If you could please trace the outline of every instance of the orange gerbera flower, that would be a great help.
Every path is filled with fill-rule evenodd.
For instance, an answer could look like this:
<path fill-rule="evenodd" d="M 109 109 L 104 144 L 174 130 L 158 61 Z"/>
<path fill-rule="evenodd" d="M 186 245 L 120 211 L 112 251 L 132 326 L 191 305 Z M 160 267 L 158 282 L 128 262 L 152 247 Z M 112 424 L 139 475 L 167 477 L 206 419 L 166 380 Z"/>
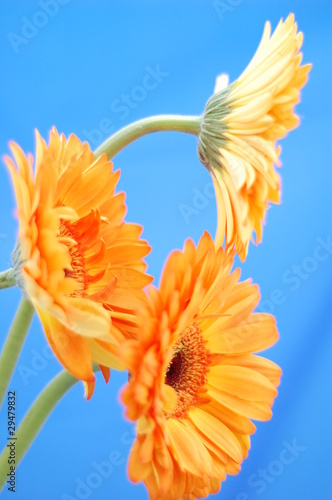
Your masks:
<path fill-rule="evenodd" d="M 228 86 L 228 76 L 222 75 L 217 80 L 215 92 L 206 105 L 201 127 L 198 150 L 200 159 L 212 175 L 216 193 L 218 216 L 218 226 L 216 236 L 216 244 L 221 246 L 225 242 L 227 247 L 235 246 L 241 258 L 245 258 L 249 241 L 255 231 L 257 244 L 262 240 L 262 225 L 269 202 L 280 203 L 280 179 L 274 168 L 274 163 L 280 165 L 278 158 L 281 149 L 276 145 L 276 141 L 282 138 L 299 123 L 298 117 L 294 114 L 293 109 L 300 99 L 300 90 L 306 83 L 311 64 L 301 66 L 302 55 L 299 51 L 302 44 L 303 36 L 301 32 L 297 33 L 297 26 L 291 13 L 284 23 L 281 19 L 272 37 L 270 22 L 266 23 L 262 39 L 255 55 L 246 69 L 236 81 Z"/>
<path fill-rule="evenodd" d="M 168 500 L 201 498 L 218 491 L 227 474 L 237 474 L 250 446 L 250 436 L 256 428 L 250 419 L 267 420 L 271 417 L 271 406 L 276 395 L 281 371 L 273 362 L 253 354 L 274 344 L 278 337 L 274 317 L 268 314 L 252 313 L 259 300 L 259 288 L 248 280 L 239 284 L 240 269 L 230 274 L 233 255 L 224 253 L 223 249 L 216 250 L 210 236 L 205 232 L 196 249 L 191 240 L 186 241 L 183 252 L 176 251 L 171 254 L 164 269 L 159 290 L 149 286 L 149 303 L 140 313 L 138 319 L 140 325 L 138 338 L 126 341 L 120 347 L 120 356 L 127 365 L 132 375 L 122 394 L 128 418 L 137 422 L 137 436 L 129 458 L 129 477 L 135 482 L 144 481 L 153 500 Z"/>
<path fill-rule="evenodd" d="M 17 201 L 19 224 L 18 242 L 13 255 L 13 260 L 17 282 L 24 294 L 35 306 L 52 349 L 64 367 L 76 377 L 86 382 L 87 396 L 92 396 L 95 378 L 92 368 L 92 361 L 100 363 L 105 379 L 109 379 L 109 367 L 123 368 L 114 355 L 114 349 L 135 327 L 134 307 L 146 296 L 142 290 L 152 279 L 144 273 L 146 266 L 142 259 L 151 250 L 146 242 L 139 239 L 142 230 L 140 226 L 123 222 L 126 211 L 124 193 L 114 194 L 120 171 L 113 172 L 113 164 L 103 155 L 96 159 L 87 143 L 82 144 L 76 136 L 72 135 L 67 139 L 53 128 L 48 147 L 37 131 L 35 172 L 33 176 L 33 158 L 31 154 L 26 157 L 18 145 L 11 142 L 11 149 L 17 165 L 6 155 L 5 160 L 12 177 Z"/>

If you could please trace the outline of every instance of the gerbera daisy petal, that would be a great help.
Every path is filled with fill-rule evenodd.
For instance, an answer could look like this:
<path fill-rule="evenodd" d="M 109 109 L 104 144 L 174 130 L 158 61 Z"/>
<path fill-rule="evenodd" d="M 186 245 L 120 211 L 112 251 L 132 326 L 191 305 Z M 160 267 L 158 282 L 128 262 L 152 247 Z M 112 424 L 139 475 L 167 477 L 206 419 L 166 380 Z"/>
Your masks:
<path fill-rule="evenodd" d="M 196 408 L 190 412 L 188 418 L 193 422 L 199 433 L 204 435 L 218 446 L 222 451 L 228 455 L 234 460 L 238 462 L 242 462 L 241 450 L 232 432 L 221 422 L 216 418 L 199 408 Z"/>
<path fill-rule="evenodd" d="M 86 338 L 88 342 L 93 360 L 101 366 L 105 366 L 105 370 L 101 369 L 104 375 L 107 369 L 109 370 L 108 365 L 110 365 L 115 369 L 121 371 L 125 370 L 125 365 L 119 360 L 117 355 L 117 351 L 114 344 L 100 341 L 99 339 Z"/>
<path fill-rule="evenodd" d="M 60 362 L 75 376 L 85 381 L 87 393 L 90 397 L 94 387 L 93 360 L 101 364 L 104 375 L 108 377 L 108 368 L 113 366 L 124 368 L 109 344 L 118 345 L 126 338 L 130 338 L 137 331 L 136 308 L 147 302 L 143 289 L 151 281 L 151 277 L 145 274 L 146 265 L 142 259 L 151 251 L 146 242 L 139 238 L 142 228 L 134 224 L 128 224 L 123 221 L 126 211 L 123 193 L 116 194 L 115 189 L 121 173 L 113 171 L 113 166 L 104 155 L 96 158 L 87 143 L 83 144 L 74 134 L 67 139 L 53 127 L 48 146 L 36 130 L 36 146 L 35 175 L 33 175 L 33 159 L 31 154 L 26 156 L 18 145 L 10 143 L 15 163 L 8 155 L 5 160 L 13 182 L 18 207 L 19 231 L 17 244 L 13 254 L 13 262 L 17 282 L 23 293 L 37 308 L 48 338 Z M 56 335 L 64 336 L 64 332 L 68 335 L 70 349 L 62 350 Z M 82 363 L 82 370 L 78 366 L 78 361 Z"/>
<path fill-rule="evenodd" d="M 108 383 L 110 378 L 110 369 L 106 366 L 104 366 L 100 364 L 99 366 L 106 383 Z"/>
<path fill-rule="evenodd" d="M 207 337 L 207 346 L 217 353 L 237 354 L 251 352 L 258 352 L 267 348 L 274 344 L 278 338 L 278 333 L 275 327 L 275 321 L 273 317 L 264 313 L 255 313 L 248 317 L 245 310 L 244 315 L 245 319 L 239 322 L 238 326 L 226 327 L 224 321 L 216 321 L 213 327 L 210 327 Z"/>
<path fill-rule="evenodd" d="M 239 414 L 246 417 L 262 421 L 270 419 L 272 415 L 270 404 L 247 400 L 242 399 L 235 395 L 228 393 L 217 388 L 212 386 L 207 385 L 207 397 L 209 397 L 220 403 L 226 407 Z"/>
<path fill-rule="evenodd" d="M 76 377 L 88 383 L 90 382 L 94 382 L 95 378 L 92 368 L 92 358 L 90 349 L 87 340 L 80 336 L 75 334 L 65 327 L 57 320 L 53 317 L 43 313 L 42 311 L 37 310 L 39 316 L 43 325 L 45 333 L 50 344 L 57 357 L 66 369 L 72 373 Z"/>
<path fill-rule="evenodd" d="M 236 356 L 226 357 L 222 360 L 222 364 L 233 365 L 238 365 L 250 368 L 262 374 L 276 387 L 280 384 L 280 367 L 270 360 L 258 356 L 248 355 L 242 355 L 240 356 Z"/>
<path fill-rule="evenodd" d="M 141 461 L 139 455 L 140 447 L 140 443 L 136 440 L 133 445 L 129 459 L 128 466 L 128 473 L 131 480 L 135 482 L 138 482 L 144 478 L 143 480 L 148 476 L 151 471 L 151 467 L 148 464 Z"/>
<path fill-rule="evenodd" d="M 177 465 L 176 462 L 173 467 L 173 476 L 170 488 L 168 492 L 168 493 L 170 500 L 178 500 L 182 495 L 185 490 L 186 481 L 186 477 Z"/>
<path fill-rule="evenodd" d="M 240 270 L 229 273 L 235 252 L 225 253 L 222 248 L 216 250 L 212 238 L 205 232 L 196 248 L 191 239 L 185 243 L 183 252 L 172 252 L 164 268 L 159 290 L 153 287 L 149 288 L 148 303 L 138 312 L 139 332 L 136 340 L 127 340 L 119 349 L 119 356 L 130 369 L 131 377 L 121 396 L 128 417 L 137 422 L 137 436 L 129 460 L 129 476 L 136 481 L 144 481 L 152 499 L 168 498 L 176 500 L 201 498 L 217 491 L 227 474 L 237 474 L 250 447 L 250 436 L 256 429 L 250 419 L 267 420 L 272 416 L 271 410 L 281 372 L 275 364 L 252 354 L 273 344 L 278 337 L 274 318 L 266 314 L 252 313 L 259 300 L 259 289 L 249 281 L 239 283 Z"/>
<path fill-rule="evenodd" d="M 213 467 L 211 458 L 206 449 L 195 432 L 181 422 L 174 419 L 170 419 L 167 423 L 167 427 L 170 439 L 172 452 L 180 467 L 180 468 L 196 475 L 201 474 L 211 476 L 213 473 Z"/>
<path fill-rule="evenodd" d="M 258 372 L 242 366 L 228 365 L 219 365 L 217 366 L 211 366 L 209 373 L 209 382 L 215 387 L 220 388 L 224 391 L 232 394 L 236 393 L 240 398 L 255 401 L 273 401 L 277 394 L 277 391 L 271 382 L 265 377 Z"/>
<path fill-rule="evenodd" d="M 204 405 L 204 410 L 219 419 L 231 430 L 236 433 L 245 434 L 250 435 L 255 432 L 256 428 L 254 424 L 248 418 L 241 415 L 221 404 L 215 400 L 211 400 L 208 405 Z"/>

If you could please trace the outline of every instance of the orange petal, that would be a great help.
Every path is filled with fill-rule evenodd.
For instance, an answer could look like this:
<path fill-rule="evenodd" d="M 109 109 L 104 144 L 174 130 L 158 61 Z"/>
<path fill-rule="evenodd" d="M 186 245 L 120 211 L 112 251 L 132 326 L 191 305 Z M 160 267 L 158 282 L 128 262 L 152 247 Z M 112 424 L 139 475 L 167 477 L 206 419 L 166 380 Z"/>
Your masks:
<path fill-rule="evenodd" d="M 199 434 L 203 434 L 211 441 L 217 445 L 220 449 L 234 460 L 240 463 L 242 460 L 242 454 L 238 442 L 231 431 L 221 422 L 213 416 L 199 408 L 195 408 L 189 412 L 189 418 L 196 427 Z"/>
<path fill-rule="evenodd" d="M 57 320 L 51 316 L 37 309 L 38 314 L 42 323 L 46 335 L 52 349 L 62 365 L 75 377 L 86 382 L 89 386 L 89 393 L 91 396 L 92 385 L 96 379 L 92 369 L 92 358 L 88 342 L 82 337 L 75 334 L 65 327 Z"/>
<path fill-rule="evenodd" d="M 99 366 L 105 380 L 106 384 L 109 382 L 110 376 L 110 369 L 107 367 L 100 364 Z"/>
<path fill-rule="evenodd" d="M 91 354 L 93 361 L 105 367 L 105 370 L 111 368 L 122 371 L 125 369 L 125 364 L 121 361 L 117 355 L 117 347 L 113 344 L 111 344 L 95 339 L 86 338 L 89 345 Z"/>
<path fill-rule="evenodd" d="M 278 386 L 280 382 L 281 370 L 279 366 L 270 360 L 262 357 L 251 355 L 242 355 L 238 356 L 232 356 L 226 357 L 222 360 L 222 364 L 244 366 L 260 373 L 270 380 L 274 386 Z"/>
<path fill-rule="evenodd" d="M 237 326 L 230 328 L 223 328 L 221 325 L 227 321 L 227 318 L 216 322 L 209 330 L 206 334 L 207 342 L 207 348 L 215 353 L 232 354 L 248 353 L 253 352 L 258 352 L 271 346 L 277 341 L 279 336 L 276 327 L 274 317 L 263 313 L 255 313 L 250 315 L 247 321 L 243 321 Z"/>
<path fill-rule="evenodd" d="M 75 297 L 70 297 L 68 301 L 69 305 L 68 317 L 70 329 L 76 333 L 87 337 L 98 338 L 106 341 L 115 343 L 115 339 L 112 337 L 111 330 L 111 319 L 109 313 L 103 308 L 102 304 L 94 302 L 88 299 Z"/>
<path fill-rule="evenodd" d="M 208 382 L 215 387 L 227 393 L 233 394 L 242 399 L 254 401 L 263 401 L 272 402 L 277 394 L 277 391 L 272 383 L 260 373 L 247 367 L 230 365 L 219 365 L 210 368 L 208 375 Z"/>
<path fill-rule="evenodd" d="M 175 419 L 171 418 L 167 420 L 167 426 L 169 433 L 170 441 L 173 455 L 177 461 L 180 467 L 183 471 L 187 471 L 197 475 L 207 475 L 211 477 L 213 473 L 213 466 L 210 455 L 200 440 L 198 434 L 187 426 L 184 422 L 178 421 Z"/>
<path fill-rule="evenodd" d="M 264 421 L 270 419 L 272 415 L 270 404 L 263 402 L 252 401 L 239 398 L 236 395 L 228 393 L 207 384 L 207 395 L 224 406 L 237 413 L 245 417 L 252 418 L 258 420 Z"/>

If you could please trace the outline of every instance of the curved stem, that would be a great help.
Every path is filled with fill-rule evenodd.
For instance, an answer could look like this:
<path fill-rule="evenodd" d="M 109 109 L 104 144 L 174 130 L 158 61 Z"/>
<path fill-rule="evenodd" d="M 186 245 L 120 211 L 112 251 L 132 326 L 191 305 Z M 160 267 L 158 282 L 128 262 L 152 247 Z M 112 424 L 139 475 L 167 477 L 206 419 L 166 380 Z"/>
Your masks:
<path fill-rule="evenodd" d="M 6 271 L 0 272 L 0 289 L 2 289 L 12 287 L 16 285 L 16 282 L 14 274 L 14 270 L 15 269 L 11 268 L 7 270 Z"/>
<path fill-rule="evenodd" d="M 6 390 L 10 381 L 22 348 L 33 317 L 34 309 L 30 301 L 24 298 L 22 298 L 15 316 L 4 344 L 0 357 L 0 408 L 6 391 Z"/>
<path fill-rule="evenodd" d="M 17 444 L 16 448 L 15 467 L 17 467 L 31 445 L 50 414 L 60 400 L 78 380 L 66 371 L 62 371 L 47 385 L 37 398 L 28 411 L 19 426 L 15 435 L 15 440 Z M 8 450 L 6 446 L 0 456 L 0 492 L 7 480 L 8 466 Z M 99 366 L 94 364 L 94 372 L 100 370 Z"/>
<path fill-rule="evenodd" d="M 16 468 L 32 443 L 51 412 L 62 397 L 78 380 L 67 372 L 63 371 L 52 380 L 41 393 L 30 408 L 19 426 L 15 435 L 16 449 L 15 466 Z M 8 467 L 8 456 L 9 450 L 6 445 L 0 457 L 0 492 L 7 480 Z"/>
<path fill-rule="evenodd" d="M 125 127 L 110 137 L 95 151 L 95 155 L 99 157 L 102 153 L 106 153 L 108 158 L 112 158 L 128 145 L 137 139 L 143 136 L 154 132 L 163 131 L 176 131 L 198 135 L 200 130 L 201 120 L 200 116 L 161 115 L 160 115 L 159 115 L 139 120 Z"/>

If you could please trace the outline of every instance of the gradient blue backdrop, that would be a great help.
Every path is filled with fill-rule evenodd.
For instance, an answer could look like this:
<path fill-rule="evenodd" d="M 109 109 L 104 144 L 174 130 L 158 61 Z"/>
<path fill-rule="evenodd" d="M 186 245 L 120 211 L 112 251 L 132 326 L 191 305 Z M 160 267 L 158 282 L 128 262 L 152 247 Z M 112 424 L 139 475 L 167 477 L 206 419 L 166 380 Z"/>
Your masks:
<path fill-rule="evenodd" d="M 301 118 L 301 126 L 282 141 L 282 205 L 272 207 L 267 216 L 262 245 L 250 248 L 248 258 L 242 266 L 242 277 L 251 277 L 260 285 L 264 309 L 276 315 L 281 339 L 267 355 L 282 366 L 283 376 L 272 421 L 260 424 L 252 440 L 252 448 L 239 476 L 228 477 L 216 498 L 250 500 L 331 499 L 331 289 L 332 285 L 331 210 L 331 28 L 331 2 L 224 0 L 225 12 L 212 1 L 91 1 L 59 0 L 51 2 L 25 1 L 2 0 L 0 6 L 0 108 L 1 112 L 0 155 L 8 152 L 8 141 L 14 139 L 27 151 L 34 151 L 34 129 L 38 128 L 45 138 L 53 124 L 67 135 L 73 132 L 95 148 L 114 130 L 140 118 L 159 113 L 200 114 L 213 90 L 216 74 L 227 71 L 232 81 L 242 72 L 256 50 L 266 19 L 274 26 L 292 10 L 304 35 L 304 61 L 314 65 L 297 110 Z M 148 498 L 145 486 L 131 484 L 127 479 L 126 462 L 132 439 L 132 427 L 123 417 L 123 408 L 117 403 L 119 390 L 127 376 L 114 372 L 107 387 L 99 375 L 94 396 L 88 403 L 83 398 L 82 384 L 76 384 L 54 411 L 18 470 L 16 495 L 4 490 L 3 499 L 30 500 Z M 216 223 L 215 201 L 211 196 L 211 180 L 196 157 L 196 138 L 182 134 L 160 133 L 139 140 L 116 157 L 114 166 L 121 169 L 120 189 L 127 191 L 128 220 L 143 223 L 145 236 L 154 248 L 148 258 L 149 271 L 158 279 L 166 256 L 174 248 L 181 248 L 186 237 L 192 237 L 196 243 L 205 228 L 214 234 Z M 31 403 L 45 385 L 61 368 L 48 349 L 39 321 L 35 318 L 10 388 L 18 392 L 17 419 L 21 419 Z M 0 269 L 8 269 L 17 231 L 17 222 L 13 216 L 15 202 L 8 174 L 2 163 L 0 170 L 1 219 L 0 224 Z M 20 299 L 19 289 L 1 290 L 1 346 Z M 160 73 L 153 88 L 142 90 L 145 75 L 159 67 Z M 7 428 L 5 408 L 0 417 L 1 446 L 5 443 Z M 330 242 L 328 251 L 320 250 L 324 260 L 317 260 L 317 247 Z M 189 206 L 194 211 L 190 216 L 183 215 Z M 97 471 L 102 461 L 103 467 L 104 478 Z M 126 105 L 124 93 L 132 97 Z"/>

